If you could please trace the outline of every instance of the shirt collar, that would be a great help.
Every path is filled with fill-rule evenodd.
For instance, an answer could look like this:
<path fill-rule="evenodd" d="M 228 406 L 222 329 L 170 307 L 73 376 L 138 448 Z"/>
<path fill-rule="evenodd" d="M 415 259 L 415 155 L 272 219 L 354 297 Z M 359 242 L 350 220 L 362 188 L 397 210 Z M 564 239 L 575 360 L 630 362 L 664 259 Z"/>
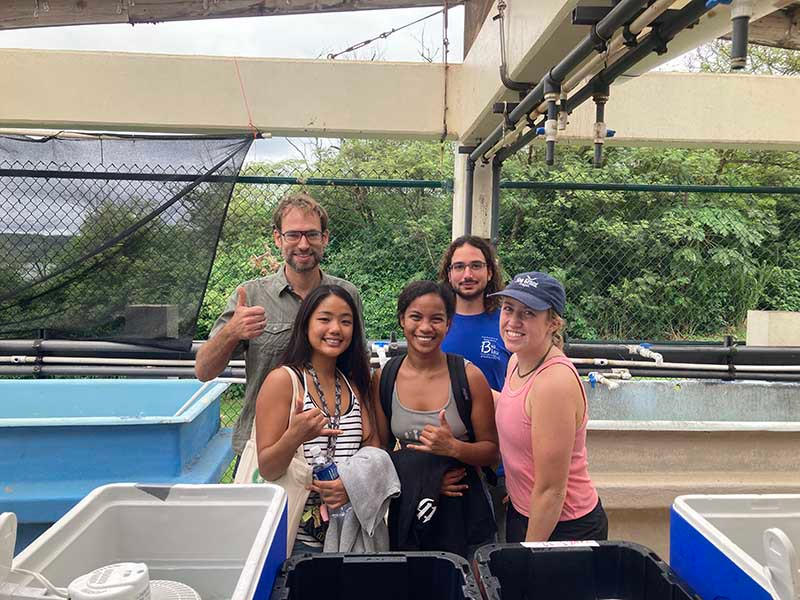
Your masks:
<path fill-rule="evenodd" d="M 284 262 L 275 275 L 274 282 L 278 289 L 278 293 L 279 295 L 285 292 L 293 292 L 293 289 L 286 276 L 285 272 L 286 266 Z M 321 277 L 321 284 L 330 284 L 334 283 L 330 276 L 320 269 Z"/>

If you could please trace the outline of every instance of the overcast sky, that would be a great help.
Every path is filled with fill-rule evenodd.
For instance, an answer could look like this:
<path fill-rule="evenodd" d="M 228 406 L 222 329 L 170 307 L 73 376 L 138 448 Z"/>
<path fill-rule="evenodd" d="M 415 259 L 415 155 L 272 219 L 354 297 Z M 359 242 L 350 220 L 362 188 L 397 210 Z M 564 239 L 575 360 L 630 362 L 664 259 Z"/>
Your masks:
<path fill-rule="evenodd" d="M 325 58 L 328 53 L 340 51 L 356 43 L 437 12 L 436 7 L 419 9 L 371 10 L 305 15 L 203 20 L 131 25 L 124 24 L 69 27 L 55 27 L 0 31 L 0 47 L 87 50 L 109 50 L 159 53 L 291 58 Z M 381 60 L 420 61 L 420 39 L 429 47 L 440 50 L 442 37 L 442 16 L 438 15 L 402 30 L 361 50 L 355 58 L 371 58 L 373 49 L 377 49 Z M 450 62 L 461 62 L 463 34 L 463 6 L 450 9 L 449 24 Z"/>

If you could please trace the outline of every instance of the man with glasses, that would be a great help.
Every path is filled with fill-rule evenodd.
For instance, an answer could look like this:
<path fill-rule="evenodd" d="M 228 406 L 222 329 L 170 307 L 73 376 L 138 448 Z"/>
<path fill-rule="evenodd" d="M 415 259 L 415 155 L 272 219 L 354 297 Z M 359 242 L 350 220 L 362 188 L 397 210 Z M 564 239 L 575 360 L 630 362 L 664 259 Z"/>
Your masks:
<path fill-rule="evenodd" d="M 510 354 L 506 348 L 499 332 L 499 296 L 487 296 L 504 288 L 495 251 L 490 244 L 480 237 L 468 235 L 459 237 L 450 244 L 441 261 L 438 276 L 441 282 L 448 281 L 456 295 L 456 309 L 448 332 L 442 344 L 442 350 L 463 356 L 478 367 L 486 377 L 496 399 L 503 386 Z M 497 525 L 499 542 L 505 542 L 505 512 L 506 494 L 504 472 L 501 464 L 497 470 L 497 482 L 489 489 Z"/>
<path fill-rule="evenodd" d="M 265 377 L 274 368 L 287 346 L 293 323 L 302 299 L 319 285 L 339 285 L 350 293 L 358 309 L 363 331 L 363 309 L 357 289 L 350 282 L 324 273 L 319 266 L 325 248 L 329 241 L 328 216 L 324 208 L 308 194 L 299 193 L 285 196 L 278 204 L 273 214 L 273 241 L 280 250 L 284 262 L 275 274 L 243 283 L 232 294 L 225 309 L 213 326 L 208 341 L 201 346 L 196 355 L 195 374 L 203 382 L 218 376 L 226 367 L 233 355 L 245 353 L 247 383 L 243 408 L 234 427 L 233 446 L 235 454 L 240 455 L 250 435 L 258 392 Z"/>
<path fill-rule="evenodd" d="M 484 239 L 474 236 L 462 236 L 452 242 L 443 256 L 438 274 L 440 281 L 448 281 L 456 295 L 456 310 L 449 330 L 442 345 L 444 351 L 464 356 L 484 373 L 492 389 L 499 392 L 502 388 L 510 354 L 506 349 L 499 332 L 499 303 L 496 297 L 487 296 L 503 289 L 498 263 L 493 248 Z"/>

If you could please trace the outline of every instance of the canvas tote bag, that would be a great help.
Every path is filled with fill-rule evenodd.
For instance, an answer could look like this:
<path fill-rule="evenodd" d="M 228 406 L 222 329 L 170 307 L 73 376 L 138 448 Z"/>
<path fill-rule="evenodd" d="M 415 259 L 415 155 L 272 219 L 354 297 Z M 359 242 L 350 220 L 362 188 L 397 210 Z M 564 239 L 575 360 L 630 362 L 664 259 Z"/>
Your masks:
<path fill-rule="evenodd" d="M 287 492 L 287 555 L 291 554 L 300 520 L 310 491 L 306 487 L 312 483 L 312 469 L 305 459 L 302 443 L 298 448 L 284 474 L 280 477 L 272 481 L 267 481 L 262 478 L 259 472 L 256 441 L 256 429 L 254 420 L 250 437 L 245 445 L 235 477 L 234 483 L 271 483 L 281 486 Z M 302 390 L 296 374 L 291 368 L 283 366 L 289 372 L 292 382 L 293 390 L 289 413 L 289 427 L 293 419 L 297 399 L 302 397 Z"/>

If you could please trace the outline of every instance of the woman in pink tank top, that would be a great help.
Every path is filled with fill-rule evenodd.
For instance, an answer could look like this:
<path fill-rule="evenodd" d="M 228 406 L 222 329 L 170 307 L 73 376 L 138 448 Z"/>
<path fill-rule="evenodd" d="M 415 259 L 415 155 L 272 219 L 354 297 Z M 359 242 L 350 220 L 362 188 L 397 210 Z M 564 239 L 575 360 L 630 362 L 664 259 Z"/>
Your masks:
<path fill-rule="evenodd" d="M 516 275 L 507 288 L 494 294 L 502 297 L 500 332 L 507 349 L 514 354 L 509 363 L 504 385 L 495 407 L 495 417 L 510 503 L 506 518 L 507 542 L 560 540 L 607 540 L 607 517 L 589 476 L 586 446 L 587 400 L 577 371 L 561 349 L 565 292 L 560 282 L 545 273 L 529 272 Z"/>

